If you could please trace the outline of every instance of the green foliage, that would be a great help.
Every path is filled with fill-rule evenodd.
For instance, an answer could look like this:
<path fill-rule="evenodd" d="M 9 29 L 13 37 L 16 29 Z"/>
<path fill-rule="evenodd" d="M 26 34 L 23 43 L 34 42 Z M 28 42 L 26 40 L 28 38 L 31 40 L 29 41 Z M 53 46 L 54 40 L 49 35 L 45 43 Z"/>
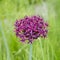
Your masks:
<path fill-rule="evenodd" d="M 29 44 L 24 44 L 18 41 L 20 40 L 15 36 L 14 29 L 14 21 L 15 23 L 16 19 L 19 19 L 27 15 L 28 15 L 30 16 L 35 14 L 35 6 L 38 5 L 40 6 L 44 0 L 43 1 L 41 0 L 0 0 L 0 60 L 28 60 L 29 58 L 29 52 L 30 54 L 29 50 L 30 52 L 29 48 Z M 60 0 L 47 0 L 45 1 L 48 7 L 48 20 L 49 26 L 48 31 L 49 29 L 48 36 L 46 39 L 42 39 L 40 38 L 35 41 L 34 42 L 32 45 L 33 49 L 32 47 L 32 60 L 60 60 L 60 27 L 59 29 L 60 25 Z M 39 12 L 40 14 L 40 11 Z"/>

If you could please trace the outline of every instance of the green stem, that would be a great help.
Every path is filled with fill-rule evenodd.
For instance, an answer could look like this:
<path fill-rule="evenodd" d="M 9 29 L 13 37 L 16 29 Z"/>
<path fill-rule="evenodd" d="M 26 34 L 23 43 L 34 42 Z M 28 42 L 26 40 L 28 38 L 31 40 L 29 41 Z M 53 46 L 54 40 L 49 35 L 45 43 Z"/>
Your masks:
<path fill-rule="evenodd" d="M 30 49 L 29 56 L 29 60 L 32 60 L 32 44 L 30 44 Z"/>

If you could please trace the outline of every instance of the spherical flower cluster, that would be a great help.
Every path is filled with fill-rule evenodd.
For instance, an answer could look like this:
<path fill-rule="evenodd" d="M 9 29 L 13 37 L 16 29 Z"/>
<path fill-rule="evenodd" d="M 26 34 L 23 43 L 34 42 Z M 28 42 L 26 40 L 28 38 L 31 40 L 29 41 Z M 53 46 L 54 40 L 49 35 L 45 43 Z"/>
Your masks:
<path fill-rule="evenodd" d="M 16 20 L 15 24 L 15 28 L 16 36 L 22 39 L 20 40 L 23 42 L 25 42 L 27 39 L 29 43 L 31 43 L 36 39 L 39 37 L 44 37 L 44 39 L 47 35 L 48 29 L 47 31 L 48 24 L 45 22 L 44 22 L 43 18 L 39 17 L 41 16 L 30 16 L 32 17 L 26 16 L 27 17 L 22 18 L 24 19 Z"/>

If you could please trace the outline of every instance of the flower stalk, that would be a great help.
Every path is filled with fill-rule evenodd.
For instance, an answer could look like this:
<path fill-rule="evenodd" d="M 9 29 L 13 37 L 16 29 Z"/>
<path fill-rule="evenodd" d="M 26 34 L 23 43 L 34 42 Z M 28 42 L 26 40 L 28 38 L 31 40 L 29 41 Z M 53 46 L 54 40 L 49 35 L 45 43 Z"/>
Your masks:
<path fill-rule="evenodd" d="M 30 49 L 29 56 L 29 60 L 32 60 L 32 44 L 30 44 Z"/>

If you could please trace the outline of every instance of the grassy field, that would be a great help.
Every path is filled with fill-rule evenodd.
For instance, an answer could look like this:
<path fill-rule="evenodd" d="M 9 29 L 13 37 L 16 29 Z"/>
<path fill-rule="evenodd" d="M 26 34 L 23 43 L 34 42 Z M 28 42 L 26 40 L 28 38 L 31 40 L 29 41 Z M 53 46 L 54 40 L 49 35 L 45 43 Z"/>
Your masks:
<path fill-rule="evenodd" d="M 60 60 L 60 0 L 48 0 L 44 1 L 40 0 L 36 0 L 36 3 L 35 0 L 30 0 L 32 1 L 28 0 L 0 0 L 0 60 L 56 60 Z M 16 36 L 14 32 L 14 24 L 16 20 L 24 17 L 25 16 L 27 15 L 29 16 L 34 15 L 41 15 L 44 19 L 45 21 L 46 19 L 49 24 L 48 30 L 48 32 L 49 30 L 48 35 L 46 39 L 39 38 L 35 41 L 34 42 L 31 47 L 31 49 L 29 44 L 24 44 L 20 42 L 19 41 L 19 40 Z M 31 58 L 32 55 L 32 59 Z"/>

